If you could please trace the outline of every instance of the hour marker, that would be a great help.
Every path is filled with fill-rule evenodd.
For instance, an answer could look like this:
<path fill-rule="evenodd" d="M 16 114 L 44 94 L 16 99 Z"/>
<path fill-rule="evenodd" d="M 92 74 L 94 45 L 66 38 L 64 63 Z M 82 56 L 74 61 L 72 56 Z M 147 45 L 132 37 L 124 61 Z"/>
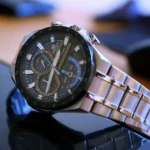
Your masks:
<path fill-rule="evenodd" d="M 52 43 L 55 42 L 55 39 L 53 35 L 50 37 L 50 39 Z"/>
<path fill-rule="evenodd" d="M 55 93 L 54 96 L 54 100 L 56 101 L 58 97 L 58 93 Z"/>
<path fill-rule="evenodd" d="M 84 60 L 80 60 L 79 63 L 81 65 L 85 64 L 86 62 Z"/>
<path fill-rule="evenodd" d="M 32 74 L 35 73 L 31 70 L 25 70 L 24 73 L 27 74 Z"/>
<path fill-rule="evenodd" d="M 37 99 L 38 97 L 38 99 L 42 99 L 43 96 L 42 95 L 38 95 Z"/>
<path fill-rule="evenodd" d="M 77 53 L 80 48 L 79 46 L 78 46 L 76 46 L 74 50 L 75 50 Z"/>
<path fill-rule="evenodd" d="M 33 88 L 35 86 L 35 82 L 32 83 L 28 85 L 29 88 Z"/>
<path fill-rule="evenodd" d="M 44 48 L 41 43 L 37 43 L 37 45 L 40 50 L 44 50 Z"/>
<path fill-rule="evenodd" d="M 68 91 L 71 95 L 72 93 L 72 92 L 69 88 Z"/>
<path fill-rule="evenodd" d="M 27 54 L 26 58 L 28 59 L 26 60 L 31 60 L 32 56 L 31 54 Z"/>
<path fill-rule="evenodd" d="M 66 36 L 64 40 L 64 45 L 68 45 L 67 44 L 69 40 L 69 36 Z"/>

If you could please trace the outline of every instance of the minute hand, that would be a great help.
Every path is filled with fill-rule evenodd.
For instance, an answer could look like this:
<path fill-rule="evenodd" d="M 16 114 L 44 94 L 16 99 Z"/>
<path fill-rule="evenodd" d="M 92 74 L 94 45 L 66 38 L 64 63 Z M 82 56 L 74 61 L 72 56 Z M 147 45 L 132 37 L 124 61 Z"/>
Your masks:
<path fill-rule="evenodd" d="M 70 49 L 71 45 L 71 43 L 69 43 L 63 53 L 59 62 L 57 69 L 60 71 L 65 61 Z"/>

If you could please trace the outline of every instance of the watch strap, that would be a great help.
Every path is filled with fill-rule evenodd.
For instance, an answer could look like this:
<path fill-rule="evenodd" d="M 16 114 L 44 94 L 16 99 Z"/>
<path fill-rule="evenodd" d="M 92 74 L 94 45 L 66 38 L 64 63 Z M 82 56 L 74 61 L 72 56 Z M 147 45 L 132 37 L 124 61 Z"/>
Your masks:
<path fill-rule="evenodd" d="M 102 65 L 96 70 L 96 73 L 88 89 L 87 94 L 84 98 L 82 104 L 80 108 L 86 111 L 94 113 L 98 115 L 106 117 L 111 119 L 117 121 L 127 124 L 129 126 L 141 131 L 143 133 L 149 136 L 150 136 L 150 101 L 149 97 L 150 95 L 150 91 L 138 82 L 128 75 L 116 67 L 109 64 L 107 62 L 103 61 L 104 67 L 101 67 Z M 107 67 L 106 66 L 110 65 L 111 66 Z"/>

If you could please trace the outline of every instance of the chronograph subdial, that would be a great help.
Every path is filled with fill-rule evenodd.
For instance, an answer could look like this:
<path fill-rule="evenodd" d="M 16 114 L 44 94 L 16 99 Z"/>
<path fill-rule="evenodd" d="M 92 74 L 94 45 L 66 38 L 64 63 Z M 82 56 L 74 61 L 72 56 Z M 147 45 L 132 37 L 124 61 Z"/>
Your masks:
<path fill-rule="evenodd" d="M 46 88 L 48 83 L 49 74 L 48 73 L 46 74 L 42 73 L 40 74 L 39 74 L 36 80 L 36 90 L 43 96 L 49 96 L 53 95 L 60 89 L 61 83 L 59 78 L 57 74 L 55 73 L 54 75 L 48 91 L 49 92 L 46 92 Z"/>
<path fill-rule="evenodd" d="M 48 69 L 52 66 L 50 64 L 53 59 L 53 57 L 50 52 L 46 51 L 41 51 L 43 52 L 37 52 L 33 57 L 31 64 L 32 70 L 37 74 L 38 74 L 45 71 L 50 70 Z"/>
<path fill-rule="evenodd" d="M 64 84 L 65 87 L 69 89 L 73 88 L 78 82 L 79 81 L 82 79 L 81 74 L 81 68 L 79 62 L 74 58 L 70 56 L 63 67 L 61 71 L 62 75 L 62 78 L 61 79 Z"/>

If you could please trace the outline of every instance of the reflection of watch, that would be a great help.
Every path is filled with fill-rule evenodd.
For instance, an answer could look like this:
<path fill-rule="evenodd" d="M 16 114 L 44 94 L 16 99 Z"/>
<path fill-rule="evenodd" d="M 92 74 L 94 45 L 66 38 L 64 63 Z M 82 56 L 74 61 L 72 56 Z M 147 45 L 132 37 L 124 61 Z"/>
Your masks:
<path fill-rule="evenodd" d="M 13 119 L 12 115 L 9 119 L 14 122 L 12 123 L 10 128 L 9 139 L 9 144 L 11 148 L 11 150 L 34 150 L 32 149 L 41 150 L 95 150 L 135 150 L 143 146 L 147 141 L 140 136 L 126 129 L 121 127 L 118 125 L 116 125 L 112 127 L 97 131 L 88 135 L 84 135 L 83 133 L 72 130 L 64 126 L 63 126 L 58 122 L 49 116 L 43 116 L 42 114 L 36 113 L 30 113 L 24 118 L 26 119 L 22 119 L 23 115 L 19 118 L 15 117 Z"/>
<path fill-rule="evenodd" d="M 13 78 L 20 91 L 27 101 L 29 105 L 38 110 L 47 112 L 55 110 L 60 110 L 79 109 L 97 114 L 125 124 L 139 131 L 148 136 L 150 136 L 150 99 L 148 98 L 150 91 L 119 69 L 111 64 L 101 53 L 96 46 L 99 42 L 95 35 L 89 36 L 86 30 L 75 25 L 63 25 L 59 22 L 54 22 L 51 26 L 34 32 L 26 37 L 22 44 L 21 49 L 13 66 Z M 38 60 L 34 60 L 35 56 L 37 53 L 41 55 Z M 52 58 L 45 54 L 45 51 L 49 52 Z M 34 71 L 37 67 L 38 71 Z M 31 67 L 34 66 L 34 69 Z"/>
<path fill-rule="evenodd" d="M 9 134 L 9 143 L 12 150 L 19 150 L 23 149 L 28 150 L 32 149 L 41 150 L 41 149 L 46 150 L 52 149 L 53 150 L 69 150 L 104 150 L 102 149 L 111 150 L 134 150 L 139 148 L 143 146 L 147 140 L 143 138 L 139 135 L 118 125 L 112 121 L 99 116 L 99 117 L 95 116 L 91 114 L 80 113 L 80 115 L 77 113 L 56 113 L 52 115 L 46 115 L 42 113 L 25 111 L 19 111 L 24 110 L 30 109 L 22 96 L 21 96 L 19 90 L 15 89 L 8 98 L 7 103 L 8 116 Z M 94 120 L 95 124 L 91 126 L 88 123 L 89 120 Z M 81 124 L 88 124 L 83 128 Z M 104 123 L 100 125 L 101 121 Z"/>

